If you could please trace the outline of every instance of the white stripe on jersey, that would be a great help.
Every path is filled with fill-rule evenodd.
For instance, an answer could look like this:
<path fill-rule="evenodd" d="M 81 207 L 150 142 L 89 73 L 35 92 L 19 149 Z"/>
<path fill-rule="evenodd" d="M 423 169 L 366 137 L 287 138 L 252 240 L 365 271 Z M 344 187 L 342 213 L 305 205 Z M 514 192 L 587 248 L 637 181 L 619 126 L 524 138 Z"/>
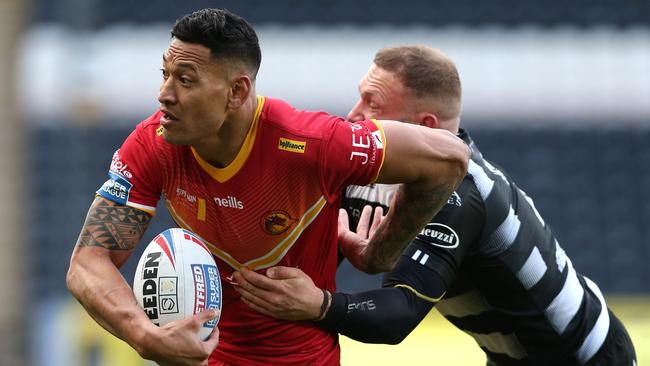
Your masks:
<path fill-rule="evenodd" d="M 512 245 L 519 231 L 521 223 L 518 217 L 511 206 L 510 206 L 508 214 L 504 220 L 494 231 L 485 246 L 487 256 L 500 253 L 501 252 Z"/>
<path fill-rule="evenodd" d="M 565 330 L 569 323 L 577 313 L 580 307 L 584 295 L 584 291 L 578 279 L 576 272 L 573 267 L 571 262 L 567 257 L 568 274 L 562 289 L 549 305 L 545 311 L 546 318 L 550 321 L 554 329 L 558 334 L 562 334 Z"/>
<path fill-rule="evenodd" d="M 473 176 L 474 182 L 482 197 L 483 201 L 485 201 L 491 192 L 494 185 L 494 181 L 487 175 L 482 167 L 472 160 L 470 160 L 468 167 L 468 173 Z"/>
<path fill-rule="evenodd" d="M 424 254 L 421 259 L 420 256 L 422 253 L 422 251 L 418 249 L 414 253 L 411 258 L 415 261 L 417 261 L 422 265 L 424 265 L 427 261 L 429 257 L 429 255 L 428 254 Z"/>
<path fill-rule="evenodd" d="M 349 199 L 361 199 L 370 203 L 377 203 L 385 206 L 389 206 L 393 197 L 399 186 L 399 184 L 378 184 L 366 186 L 351 185 L 347 187 L 345 196 Z"/>
<path fill-rule="evenodd" d="M 557 267 L 559 272 L 563 272 L 565 266 L 568 259 L 565 252 L 561 247 L 556 238 L 555 242 L 556 252 L 555 256 L 556 258 Z"/>
<path fill-rule="evenodd" d="M 596 284 L 586 277 L 584 277 L 588 287 L 597 297 L 601 306 L 601 311 L 595 324 L 577 351 L 576 356 L 581 363 L 585 363 L 595 355 L 595 354 L 600 348 L 604 342 L 608 332 L 610 323 L 609 314 L 602 293 Z"/>
<path fill-rule="evenodd" d="M 532 287 L 539 282 L 546 272 L 547 271 L 547 267 L 544 261 L 538 248 L 534 246 L 532 251 L 528 258 L 522 267 L 517 274 L 517 277 L 527 291 Z"/>

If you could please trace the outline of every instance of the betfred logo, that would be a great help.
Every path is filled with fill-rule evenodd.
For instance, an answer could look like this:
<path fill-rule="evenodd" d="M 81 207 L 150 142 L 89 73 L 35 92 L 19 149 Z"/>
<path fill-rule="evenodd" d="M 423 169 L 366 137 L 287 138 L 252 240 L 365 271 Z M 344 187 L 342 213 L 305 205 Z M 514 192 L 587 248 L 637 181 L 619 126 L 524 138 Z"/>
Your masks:
<path fill-rule="evenodd" d="M 195 296 L 194 315 L 206 309 L 206 296 L 205 277 L 203 269 L 200 265 L 192 265 L 192 271 L 194 280 Z"/>
<path fill-rule="evenodd" d="M 221 306 L 221 296 L 220 298 L 221 288 L 219 274 L 217 268 L 212 265 L 207 265 L 191 264 L 194 282 L 195 297 L 194 314 L 209 309 L 219 309 Z M 216 319 L 205 323 L 204 326 L 212 326 L 216 325 Z"/>

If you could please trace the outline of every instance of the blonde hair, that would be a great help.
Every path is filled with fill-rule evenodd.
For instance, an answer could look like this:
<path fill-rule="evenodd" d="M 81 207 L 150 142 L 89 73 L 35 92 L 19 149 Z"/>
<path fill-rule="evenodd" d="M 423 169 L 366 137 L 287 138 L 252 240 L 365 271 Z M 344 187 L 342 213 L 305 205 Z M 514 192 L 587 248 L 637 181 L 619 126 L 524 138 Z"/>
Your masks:
<path fill-rule="evenodd" d="M 431 98 L 436 106 L 436 112 L 442 120 L 458 118 L 460 115 L 462 90 L 459 75 L 455 65 L 444 53 L 431 47 L 422 45 L 405 45 L 385 48 L 378 51 L 374 59 L 375 65 L 396 75 L 404 85 L 413 93 L 416 98 Z"/>

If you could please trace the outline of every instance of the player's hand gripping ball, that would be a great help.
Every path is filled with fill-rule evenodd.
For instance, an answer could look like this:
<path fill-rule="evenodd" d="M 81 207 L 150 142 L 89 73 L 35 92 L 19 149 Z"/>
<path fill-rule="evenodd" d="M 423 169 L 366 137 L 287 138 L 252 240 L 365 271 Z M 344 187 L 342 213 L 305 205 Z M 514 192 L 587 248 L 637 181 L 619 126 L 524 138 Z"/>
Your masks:
<path fill-rule="evenodd" d="M 157 325 L 164 325 L 170 322 L 182 319 L 208 309 L 221 309 L 222 299 L 222 290 L 219 272 L 213 257 L 201 238 L 189 231 L 178 228 L 172 228 L 164 231 L 154 238 L 145 249 L 137 266 L 133 283 L 133 291 L 138 302 L 150 319 Z M 199 334 L 200 339 L 206 339 L 218 323 L 219 317 L 203 324 Z"/>

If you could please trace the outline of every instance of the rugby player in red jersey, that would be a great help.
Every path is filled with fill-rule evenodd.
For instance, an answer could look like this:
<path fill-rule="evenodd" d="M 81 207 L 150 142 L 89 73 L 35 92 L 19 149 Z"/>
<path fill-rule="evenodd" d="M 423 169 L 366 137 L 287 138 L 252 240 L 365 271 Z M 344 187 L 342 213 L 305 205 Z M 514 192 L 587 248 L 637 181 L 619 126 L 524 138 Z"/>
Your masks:
<path fill-rule="evenodd" d="M 69 289 L 98 323 L 133 347 L 142 356 L 162 364 L 207 365 L 232 365 L 339 364 L 338 334 L 310 324 L 279 321 L 248 308 L 227 279 L 242 266 L 258 272 L 275 265 L 299 267 L 320 287 L 334 292 L 337 261 L 337 221 L 342 189 L 349 184 L 363 185 L 374 182 L 403 183 L 395 195 L 391 212 L 372 238 L 349 243 L 351 247 L 365 248 L 356 255 L 356 266 L 369 272 L 390 270 L 406 245 L 445 202 L 466 172 L 470 150 L 453 133 L 390 121 L 362 120 L 353 123 L 325 113 L 298 111 L 282 101 L 255 95 L 255 80 L 261 58 L 257 35 L 243 18 L 222 9 L 204 9 L 181 18 L 173 27 L 171 44 L 163 54 L 162 81 L 159 97 L 160 109 L 138 125 L 113 157 L 108 181 L 97 191 L 71 259 L 67 280 Z M 211 311 L 157 328 L 138 306 L 131 290 L 118 270 L 141 239 L 162 194 L 177 225 L 200 235 L 210 247 L 224 278 L 223 307 L 219 328 L 204 342 L 195 336 L 199 325 L 217 315 Z"/>

